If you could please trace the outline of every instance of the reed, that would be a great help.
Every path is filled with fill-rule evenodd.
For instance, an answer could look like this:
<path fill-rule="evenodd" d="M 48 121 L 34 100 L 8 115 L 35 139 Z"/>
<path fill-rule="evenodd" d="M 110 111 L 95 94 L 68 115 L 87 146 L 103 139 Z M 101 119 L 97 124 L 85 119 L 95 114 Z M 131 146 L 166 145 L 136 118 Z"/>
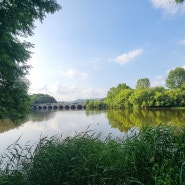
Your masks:
<path fill-rule="evenodd" d="M 61 138 L 54 136 L 41 138 L 36 147 L 27 145 L 22 148 L 18 143 L 14 143 L 5 154 L 1 156 L 0 185 L 62 185 L 60 184 L 69 185 L 125 185 L 133 185 L 137 184 L 144 185 L 160 185 L 164 184 L 173 185 L 185 185 L 185 128 L 158 126 L 154 128 L 150 127 L 143 127 L 138 134 L 138 132 L 133 132 L 129 135 L 123 138 L 113 138 L 109 135 L 106 139 L 102 139 L 101 134 L 97 134 L 87 131 L 78 134 L 72 137 Z"/>

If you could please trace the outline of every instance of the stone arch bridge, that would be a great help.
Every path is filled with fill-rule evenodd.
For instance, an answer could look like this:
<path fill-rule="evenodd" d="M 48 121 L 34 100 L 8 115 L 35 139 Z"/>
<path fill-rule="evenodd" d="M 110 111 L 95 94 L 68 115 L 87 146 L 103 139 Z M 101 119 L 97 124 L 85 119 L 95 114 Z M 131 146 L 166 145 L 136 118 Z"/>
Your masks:
<path fill-rule="evenodd" d="M 75 103 L 51 103 L 37 104 L 32 106 L 31 109 L 34 110 L 81 110 L 85 109 L 85 102 L 83 103 L 77 103 L 73 102 Z"/>

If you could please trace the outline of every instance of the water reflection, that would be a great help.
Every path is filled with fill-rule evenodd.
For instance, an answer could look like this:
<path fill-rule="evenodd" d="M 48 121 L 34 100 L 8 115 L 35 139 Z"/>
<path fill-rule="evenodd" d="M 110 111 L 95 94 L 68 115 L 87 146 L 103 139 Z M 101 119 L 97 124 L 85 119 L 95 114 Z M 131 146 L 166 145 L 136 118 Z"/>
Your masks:
<path fill-rule="evenodd" d="M 35 111 L 31 112 L 28 116 L 28 120 L 34 122 L 36 122 L 49 121 L 49 120 L 54 118 L 57 112 L 55 111 L 44 111 L 40 110 L 42 111 Z"/>
<path fill-rule="evenodd" d="M 156 125 L 161 124 L 168 125 L 181 126 L 185 125 L 185 110 L 165 110 L 167 109 L 161 110 L 130 110 L 126 109 L 128 110 L 119 110 L 97 111 L 85 111 L 85 115 L 91 119 L 92 119 L 92 116 L 104 114 L 107 118 L 107 122 L 109 123 L 112 128 L 117 128 L 122 132 L 128 132 L 131 128 L 136 127 L 140 128 L 145 125 L 153 126 Z M 64 120 L 67 122 L 76 122 L 74 121 L 79 122 L 78 119 L 80 118 L 82 119 L 80 111 L 70 112 L 72 111 L 66 112 L 60 111 L 61 116 L 60 118 L 56 120 L 56 116 L 58 113 L 58 111 L 36 111 L 29 114 L 26 120 L 25 119 L 22 123 L 16 124 L 13 123 L 9 120 L 0 121 L 0 133 L 16 128 L 22 125 L 23 123 L 30 122 L 34 123 L 43 122 L 45 123 L 45 127 L 47 127 L 46 123 L 50 121 L 51 119 L 52 124 L 56 124 L 55 125 L 59 124 L 60 120 Z M 88 118 L 87 120 L 86 119 L 88 125 Z M 95 119 L 94 121 L 97 123 Z"/>
<path fill-rule="evenodd" d="M 0 120 L 0 133 L 6 132 L 6 131 L 20 127 L 21 125 L 29 121 L 34 122 L 38 122 L 47 121 L 53 119 L 55 116 L 56 112 L 52 111 L 37 111 L 30 113 L 23 121 L 16 123 L 15 123 L 8 119 Z"/>
<path fill-rule="evenodd" d="M 91 110 L 93 111 L 88 110 L 87 112 L 86 110 L 86 116 L 98 115 L 99 114 L 106 113 L 106 110 Z"/>
<path fill-rule="evenodd" d="M 13 129 L 18 127 L 22 124 L 20 123 L 16 123 L 16 124 L 11 121 L 12 120 L 6 119 L 4 120 L 0 120 L 0 133 L 3 133 L 11 129 Z"/>
<path fill-rule="evenodd" d="M 7 120 L 4 122 L 0 122 L 0 152 L 13 143 L 21 136 L 20 143 L 24 145 L 26 142 L 36 143 L 41 136 L 46 136 L 60 135 L 67 136 L 84 131 L 88 128 L 96 133 L 102 133 L 102 137 L 107 136 L 111 133 L 113 137 L 118 137 L 122 136 L 126 133 L 130 133 L 134 128 L 140 128 L 144 125 L 154 126 L 161 123 L 168 125 L 180 126 L 185 125 L 185 110 L 131 110 L 117 111 L 113 110 L 103 111 L 84 111 L 40 111 L 34 112 L 28 115 L 27 119 L 21 124 L 17 125 Z"/>
<path fill-rule="evenodd" d="M 160 125 L 158 124 L 177 126 L 184 126 L 185 124 L 185 110 L 126 110 L 122 111 L 118 110 L 119 111 L 112 110 L 108 110 L 107 112 L 107 116 L 109 123 L 113 128 L 117 128 L 122 132 L 128 132 L 128 130 L 136 126 L 136 127 L 140 128 L 143 126 L 147 126 L 145 125 L 151 126 Z"/>

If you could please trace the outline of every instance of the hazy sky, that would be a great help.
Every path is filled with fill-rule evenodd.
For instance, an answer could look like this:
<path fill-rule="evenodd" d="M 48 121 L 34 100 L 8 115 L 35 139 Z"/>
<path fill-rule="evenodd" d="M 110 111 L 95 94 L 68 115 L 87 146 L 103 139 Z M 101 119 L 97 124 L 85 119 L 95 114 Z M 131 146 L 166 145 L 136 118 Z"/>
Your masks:
<path fill-rule="evenodd" d="M 107 92 L 111 87 L 115 87 L 120 83 L 125 83 L 132 88 L 135 88 L 137 80 L 141 78 L 149 78 L 152 86 L 164 86 L 168 71 L 176 67 L 185 67 L 185 4 L 176 5 L 173 0 L 58 0 L 58 3 L 62 6 L 62 10 L 52 15 L 48 15 L 42 23 L 36 21 L 35 35 L 27 39 L 35 45 L 32 56 L 29 62 L 32 68 L 28 77 L 31 83 L 29 93 L 42 93 L 52 95 L 58 100 L 73 100 L 81 98 L 100 98 L 105 97 Z"/>

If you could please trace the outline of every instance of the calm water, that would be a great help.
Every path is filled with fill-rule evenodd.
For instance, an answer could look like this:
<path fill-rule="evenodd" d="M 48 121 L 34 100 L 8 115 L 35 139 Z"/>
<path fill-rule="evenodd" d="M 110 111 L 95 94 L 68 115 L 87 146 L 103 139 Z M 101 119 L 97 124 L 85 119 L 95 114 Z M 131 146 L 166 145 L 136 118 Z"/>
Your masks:
<path fill-rule="evenodd" d="M 94 111 L 66 111 L 36 112 L 30 114 L 25 122 L 18 126 L 16 126 L 9 122 L 4 123 L 0 123 L 0 152 L 4 151 L 8 146 L 16 141 L 20 137 L 19 144 L 25 145 L 28 141 L 30 144 L 37 143 L 38 139 L 44 136 L 61 135 L 64 137 L 87 130 L 87 129 L 97 133 L 102 133 L 102 136 L 106 136 L 111 133 L 113 137 L 121 137 L 130 132 L 135 127 L 139 129 L 144 125 L 149 125 L 154 126 L 162 123 L 166 125 L 173 125 L 180 126 L 185 125 L 185 110 L 160 110 L 140 111 L 127 110 L 123 111 L 102 111 L 98 112 Z"/>

